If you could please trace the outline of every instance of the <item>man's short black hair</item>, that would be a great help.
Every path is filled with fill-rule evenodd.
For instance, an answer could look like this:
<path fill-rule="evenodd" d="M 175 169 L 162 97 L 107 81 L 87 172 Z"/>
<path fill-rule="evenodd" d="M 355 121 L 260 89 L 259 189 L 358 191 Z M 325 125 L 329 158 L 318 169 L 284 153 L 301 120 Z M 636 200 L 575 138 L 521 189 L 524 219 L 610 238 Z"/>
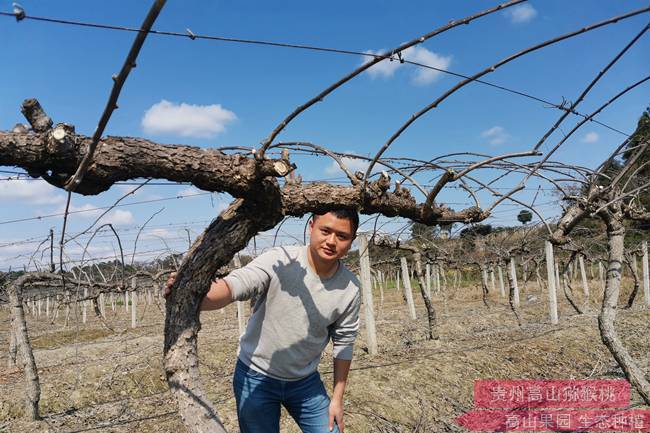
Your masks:
<path fill-rule="evenodd" d="M 342 219 L 348 219 L 352 223 L 353 233 L 355 235 L 359 225 L 359 216 L 357 211 L 355 210 L 344 208 L 337 209 L 332 209 L 326 212 L 320 213 L 312 213 L 312 220 L 315 220 L 319 216 L 325 215 L 326 213 L 330 213 L 334 214 L 337 218 Z"/>

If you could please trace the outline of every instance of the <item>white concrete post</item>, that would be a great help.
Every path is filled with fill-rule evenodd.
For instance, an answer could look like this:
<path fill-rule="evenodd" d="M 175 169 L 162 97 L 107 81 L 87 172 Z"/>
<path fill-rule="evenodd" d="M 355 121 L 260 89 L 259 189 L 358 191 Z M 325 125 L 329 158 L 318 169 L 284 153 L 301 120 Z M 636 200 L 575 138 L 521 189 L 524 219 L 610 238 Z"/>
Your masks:
<path fill-rule="evenodd" d="M 645 299 L 645 304 L 650 306 L 650 276 L 648 270 L 648 241 L 644 241 L 641 245 L 641 251 L 643 254 L 643 258 L 641 261 L 641 266 L 643 266 L 643 296 Z"/>
<path fill-rule="evenodd" d="M 124 295 L 124 300 L 125 312 L 128 313 L 129 311 L 129 292 L 125 290 Z"/>
<path fill-rule="evenodd" d="M 583 293 L 586 301 L 589 299 L 589 288 L 587 276 L 585 268 L 584 259 L 582 255 L 578 255 L 578 262 L 580 270 L 581 277 L 583 289 Z"/>
<path fill-rule="evenodd" d="M 604 291 L 605 287 L 604 269 L 602 263 L 599 259 L 598 264 L 598 272 L 599 278 L 601 285 L 602 290 Z"/>
<path fill-rule="evenodd" d="M 88 302 L 89 301 L 86 300 L 82 301 L 82 323 L 86 323 L 87 321 L 87 306 Z M 84 289 L 83 295 L 85 299 L 88 295 L 88 290 L 86 286 Z"/>
<path fill-rule="evenodd" d="M 400 285 L 401 284 L 400 277 L 400 272 L 401 271 L 397 270 L 396 275 L 396 290 L 399 292 L 401 288 Z"/>
<path fill-rule="evenodd" d="M 403 279 L 404 290 L 411 319 L 416 320 L 416 312 L 413 299 L 411 284 L 410 280 L 409 275 L 407 260 L 405 257 L 401 257 L 401 264 L 402 272 L 401 272 Z"/>
<path fill-rule="evenodd" d="M 49 294 L 46 298 L 46 317 L 48 317 L 49 319 L 50 313 L 50 297 Z"/>
<path fill-rule="evenodd" d="M 362 298 L 364 306 L 364 313 L 368 350 L 369 355 L 375 355 L 377 352 L 377 341 L 373 298 L 371 280 L 370 262 L 368 242 L 366 234 L 361 234 L 358 236 L 360 259 L 360 268 L 362 291 Z"/>
<path fill-rule="evenodd" d="M 520 300 L 518 284 L 517 277 L 516 268 L 516 264 L 514 258 L 515 257 L 510 257 L 510 272 L 514 287 L 514 297 L 513 302 L 516 308 L 520 306 Z"/>
<path fill-rule="evenodd" d="M 137 317 L 137 302 L 136 285 L 137 283 L 136 278 L 132 278 L 132 282 L 131 286 L 132 290 L 131 295 L 131 328 L 136 328 L 137 325 L 136 321 Z"/>
<path fill-rule="evenodd" d="M 491 290 L 493 293 L 496 292 L 496 285 L 494 268 L 492 267 L 490 267 L 489 274 L 490 276 Z"/>
<path fill-rule="evenodd" d="M 435 289 L 436 293 L 440 293 L 441 289 L 441 281 L 440 276 L 441 268 L 439 264 L 435 262 L 434 266 L 435 284 Z"/>
<path fill-rule="evenodd" d="M 100 313 L 103 318 L 106 318 L 105 309 L 105 297 L 103 293 L 100 293 L 98 299 L 100 309 Z"/>
<path fill-rule="evenodd" d="M 500 290 L 500 294 L 502 298 L 505 298 L 506 294 L 505 290 L 503 274 L 501 266 L 497 266 L 499 283 Z"/>
<path fill-rule="evenodd" d="M 554 259 L 553 248 L 552 244 L 548 241 L 545 241 L 545 247 L 546 261 L 548 285 L 549 312 L 552 325 L 558 323 L 557 300 L 555 278 Z"/>

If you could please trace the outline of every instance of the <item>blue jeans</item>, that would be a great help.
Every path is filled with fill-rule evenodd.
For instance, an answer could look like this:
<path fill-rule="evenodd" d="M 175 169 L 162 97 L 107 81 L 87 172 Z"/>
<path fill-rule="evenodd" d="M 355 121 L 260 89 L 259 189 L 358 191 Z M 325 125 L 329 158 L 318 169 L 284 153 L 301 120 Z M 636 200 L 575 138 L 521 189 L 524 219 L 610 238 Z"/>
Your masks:
<path fill-rule="evenodd" d="M 279 433 L 280 406 L 283 405 L 299 426 L 303 433 L 329 433 L 329 405 L 330 401 L 318 372 L 297 381 L 287 381 L 275 379 L 253 370 L 238 359 L 233 380 L 233 385 L 237 406 L 237 414 L 241 433 Z M 333 432 L 339 432 L 335 423 Z"/>

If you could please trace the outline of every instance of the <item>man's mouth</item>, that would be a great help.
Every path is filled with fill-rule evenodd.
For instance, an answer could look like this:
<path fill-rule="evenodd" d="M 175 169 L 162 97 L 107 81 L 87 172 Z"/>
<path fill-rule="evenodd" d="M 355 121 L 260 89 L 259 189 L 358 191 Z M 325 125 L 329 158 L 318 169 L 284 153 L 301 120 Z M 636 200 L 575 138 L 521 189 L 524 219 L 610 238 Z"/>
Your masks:
<path fill-rule="evenodd" d="M 335 252 L 337 251 L 326 248 L 323 248 L 323 252 L 324 251 L 326 255 L 334 255 L 337 253 Z"/>

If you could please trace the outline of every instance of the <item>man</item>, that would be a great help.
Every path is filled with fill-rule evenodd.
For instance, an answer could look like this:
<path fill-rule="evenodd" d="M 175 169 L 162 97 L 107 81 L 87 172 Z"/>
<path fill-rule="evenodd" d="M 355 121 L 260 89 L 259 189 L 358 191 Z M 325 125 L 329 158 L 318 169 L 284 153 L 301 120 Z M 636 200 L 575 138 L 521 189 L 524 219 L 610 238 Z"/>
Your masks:
<path fill-rule="evenodd" d="M 222 308 L 234 301 L 243 301 L 255 296 L 257 299 L 246 330 L 241 338 L 233 384 L 241 433 L 279 433 L 280 405 L 284 406 L 305 433 L 320 433 L 330 431 L 344 432 L 343 397 L 352 358 L 353 345 L 359 325 L 360 285 L 358 279 L 339 261 L 349 250 L 355 237 L 359 221 L 356 211 L 341 209 L 314 216 L 309 224 L 310 240 L 308 247 L 287 247 L 275 248 L 263 254 L 244 267 L 213 283 L 201 304 L 201 311 Z M 321 355 L 331 338 L 333 343 L 334 383 L 332 398 L 328 397 L 317 370 Z M 168 291 L 173 281 L 173 275 L 168 283 Z"/>

